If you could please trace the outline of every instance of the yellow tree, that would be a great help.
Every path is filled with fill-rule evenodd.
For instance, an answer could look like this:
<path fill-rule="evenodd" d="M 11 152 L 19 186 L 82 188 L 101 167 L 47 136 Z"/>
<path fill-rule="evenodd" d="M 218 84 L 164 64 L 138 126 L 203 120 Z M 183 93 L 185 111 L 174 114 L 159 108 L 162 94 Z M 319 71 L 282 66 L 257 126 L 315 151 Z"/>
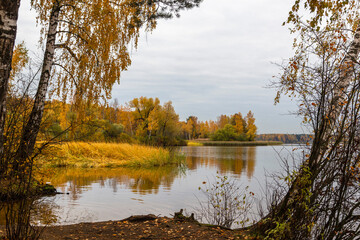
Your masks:
<path fill-rule="evenodd" d="M 249 141 L 254 141 L 256 136 L 257 128 L 255 124 L 255 119 L 253 113 L 250 111 L 249 111 L 245 119 L 246 123 L 246 136 Z"/>
<path fill-rule="evenodd" d="M 233 115 L 232 118 L 233 124 L 235 128 L 237 133 L 239 134 L 243 134 L 245 131 L 245 125 L 244 127 L 245 120 L 243 118 L 241 113 L 240 112 L 238 113 Z"/>
<path fill-rule="evenodd" d="M 210 129 L 209 122 L 207 121 L 203 122 L 200 122 L 199 125 L 199 135 L 200 133 L 199 137 L 202 138 L 208 138 L 210 134 Z"/>
<path fill-rule="evenodd" d="M 216 130 L 220 129 L 219 128 L 216 122 L 212 120 L 209 120 L 209 128 L 210 134 L 213 134 Z"/>
<path fill-rule="evenodd" d="M 136 98 L 132 100 L 129 102 L 129 106 L 133 109 L 133 113 L 134 119 L 136 123 L 136 135 L 144 140 L 149 140 L 151 135 L 151 133 L 149 127 L 149 118 L 152 111 L 160 107 L 160 101 L 158 98 L 152 99 L 154 98 L 141 97 L 140 98 Z"/>
<path fill-rule="evenodd" d="M 119 123 L 120 123 L 125 127 L 125 131 L 129 133 L 132 137 L 134 133 L 134 128 L 133 124 L 135 123 L 134 114 L 133 115 L 130 107 L 122 106 L 121 106 L 119 110 Z"/>
<path fill-rule="evenodd" d="M 29 61 L 28 50 L 26 47 L 24 42 L 21 43 L 16 45 L 13 53 L 12 64 L 12 69 L 10 75 L 10 80 L 14 80 L 15 76 L 21 72 L 23 68 L 27 65 Z"/>
<path fill-rule="evenodd" d="M 187 120 L 188 129 L 191 130 L 190 134 L 190 138 L 188 139 L 193 139 L 198 137 L 199 132 L 199 128 L 198 119 L 196 116 L 189 116 Z"/>
<path fill-rule="evenodd" d="M 149 124 L 148 128 L 151 133 L 150 134 L 155 137 L 155 140 L 158 145 L 170 145 L 175 143 L 175 138 L 179 132 L 179 117 L 176 113 L 173 106 L 171 100 L 162 106 L 157 107 L 150 113 L 149 120 Z"/>
<path fill-rule="evenodd" d="M 188 118 L 186 122 L 185 129 L 185 131 L 187 135 L 187 139 L 189 140 L 193 138 L 194 126 L 194 122 L 192 118 Z"/>
<path fill-rule="evenodd" d="M 220 115 L 220 117 L 218 117 L 218 125 L 219 129 L 225 128 L 223 127 L 227 124 L 229 124 L 230 120 L 230 118 L 226 115 Z"/>
<path fill-rule="evenodd" d="M 165 103 L 162 107 L 163 113 L 164 111 L 163 118 L 159 120 L 160 130 L 160 135 L 169 139 L 170 140 L 172 140 L 178 135 L 179 131 L 179 115 L 177 114 L 176 113 L 171 101 Z"/>
<path fill-rule="evenodd" d="M 109 98 L 113 84 L 119 80 L 121 71 L 125 70 L 131 64 L 128 49 L 129 42 L 134 42 L 136 48 L 141 26 L 145 25 L 147 31 L 154 29 L 158 18 L 169 18 L 174 14 L 178 14 L 180 10 L 194 7 L 199 4 L 201 0 L 183 0 L 179 1 L 161 0 L 140 1 L 130 0 L 95 0 L 87 1 L 65 0 L 31 0 L 32 5 L 39 13 L 38 20 L 43 27 L 43 38 L 46 43 L 43 64 L 37 92 L 35 96 L 34 106 L 27 123 L 23 130 L 23 135 L 18 152 L 19 159 L 23 159 L 32 153 L 43 114 L 45 99 L 48 93 L 51 75 L 55 75 L 54 90 L 57 94 L 65 96 L 70 95 L 76 103 L 95 101 L 101 98 Z"/>
<path fill-rule="evenodd" d="M 33 0 L 32 5 L 39 13 L 38 21 L 43 25 L 43 37 L 46 41 L 44 57 L 38 88 L 35 98 L 33 109 L 30 115 L 29 120 L 24 129 L 18 152 L 19 158 L 24 159 L 32 153 L 41 122 L 47 93 L 50 82 L 50 78 L 53 70 L 57 70 L 58 90 L 61 90 L 61 82 L 64 89 L 72 89 L 73 84 L 77 85 L 78 96 L 86 96 L 84 89 L 90 90 L 89 99 L 97 98 L 91 93 L 101 93 L 101 89 L 109 90 L 107 83 L 112 85 L 119 76 L 119 72 L 125 69 L 129 62 L 129 58 L 126 49 L 122 50 L 134 35 L 129 34 L 128 28 L 122 29 L 122 24 L 128 23 L 123 18 L 126 14 L 125 10 L 115 7 L 107 1 L 98 1 L 88 2 L 65 0 L 59 0 L 37 1 Z M 52 67 L 58 65 L 58 69 Z M 123 15 L 119 14 L 123 10 Z M 55 57 L 59 60 L 55 62 Z M 96 79 L 101 81 L 94 81 Z"/>

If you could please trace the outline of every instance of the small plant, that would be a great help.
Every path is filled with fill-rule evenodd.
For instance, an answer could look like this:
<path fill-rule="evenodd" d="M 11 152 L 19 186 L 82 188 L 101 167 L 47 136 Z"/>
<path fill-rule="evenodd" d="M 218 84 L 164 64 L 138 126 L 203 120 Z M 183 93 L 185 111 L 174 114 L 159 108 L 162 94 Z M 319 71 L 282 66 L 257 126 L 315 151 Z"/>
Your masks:
<path fill-rule="evenodd" d="M 227 176 L 221 176 L 217 175 L 214 182 L 212 183 L 203 182 L 204 187 L 199 187 L 199 189 L 205 196 L 204 202 L 198 199 L 200 207 L 197 210 L 197 214 L 198 220 L 206 222 L 213 225 L 217 225 L 229 228 L 235 223 L 242 226 L 249 222 L 248 213 L 251 208 L 252 201 L 249 197 L 255 194 L 251 192 L 247 193 L 248 187 L 242 190 L 240 184 L 234 179 L 232 179 Z"/>

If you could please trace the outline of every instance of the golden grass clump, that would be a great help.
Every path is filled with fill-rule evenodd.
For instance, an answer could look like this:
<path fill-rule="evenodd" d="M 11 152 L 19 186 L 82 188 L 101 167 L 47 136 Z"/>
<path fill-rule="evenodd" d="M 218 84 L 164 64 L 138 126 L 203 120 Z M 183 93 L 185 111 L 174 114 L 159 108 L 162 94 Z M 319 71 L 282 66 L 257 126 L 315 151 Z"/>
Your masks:
<path fill-rule="evenodd" d="M 41 159 L 40 164 L 49 164 L 53 166 L 67 166 L 88 168 L 93 167 L 144 167 L 161 166 L 172 163 L 178 162 L 179 158 L 174 156 L 167 150 L 162 148 L 137 145 L 132 145 L 125 143 L 96 143 L 74 142 L 49 147 Z"/>
<path fill-rule="evenodd" d="M 187 146 L 203 146 L 203 144 L 199 142 L 192 141 L 188 141 L 187 144 Z"/>

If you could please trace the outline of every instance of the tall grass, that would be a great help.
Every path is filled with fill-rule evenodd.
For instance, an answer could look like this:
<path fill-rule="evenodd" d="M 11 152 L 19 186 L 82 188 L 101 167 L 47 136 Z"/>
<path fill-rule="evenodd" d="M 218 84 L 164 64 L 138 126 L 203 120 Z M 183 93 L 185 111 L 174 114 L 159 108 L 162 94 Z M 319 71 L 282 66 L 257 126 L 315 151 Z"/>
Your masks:
<path fill-rule="evenodd" d="M 175 155 L 166 149 L 146 146 L 138 145 L 132 145 L 124 143 L 95 143 L 73 142 L 49 147 L 38 163 L 44 165 L 48 165 L 52 167 L 68 166 L 73 167 L 91 168 L 94 167 L 146 167 L 161 166 L 169 164 L 176 163 L 181 161 L 181 157 Z"/>

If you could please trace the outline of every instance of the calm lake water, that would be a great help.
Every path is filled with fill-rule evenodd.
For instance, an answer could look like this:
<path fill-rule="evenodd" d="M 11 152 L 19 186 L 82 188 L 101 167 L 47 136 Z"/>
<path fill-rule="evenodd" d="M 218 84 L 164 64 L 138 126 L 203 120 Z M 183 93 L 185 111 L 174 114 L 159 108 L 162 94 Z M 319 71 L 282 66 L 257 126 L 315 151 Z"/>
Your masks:
<path fill-rule="evenodd" d="M 236 178 L 242 187 L 249 186 L 249 191 L 255 192 L 255 198 L 260 200 L 263 196 L 262 190 L 265 186 L 265 174 L 280 170 L 279 155 L 285 156 L 292 152 L 293 146 L 261 146 L 257 147 L 183 147 L 178 150 L 186 155 L 186 167 L 165 167 L 150 169 L 88 169 L 84 170 L 76 169 L 61 170 L 54 175 L 51 182 L 60 192 L 69 193 L 43 199 L 42 210 L 48 219 L 50 214 L 56 224 L 70 224 L 82 222 L 118 220 L 134 215 L 151 213 L 163 216 L 169 216 L 182 208 L 190 212 L 199 205 L 197 198 L 202 199 L 202 195 L 198 188 L 204 181 L 209 182 L 214 181 L 214 177 L 218 174 Z"/>

